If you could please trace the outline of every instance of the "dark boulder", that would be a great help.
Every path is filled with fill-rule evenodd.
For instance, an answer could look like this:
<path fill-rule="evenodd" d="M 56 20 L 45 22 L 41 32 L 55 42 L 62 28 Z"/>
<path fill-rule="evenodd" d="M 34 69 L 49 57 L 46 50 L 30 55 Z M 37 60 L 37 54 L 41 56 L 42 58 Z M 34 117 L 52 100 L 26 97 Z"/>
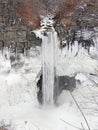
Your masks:
<path fill-rule="evenodd" d="M 59 76 L 55 78 L 55 82 L 54 93 L 54 100 L 56 104 L 57 97 L 61 94 L 63 90 L 73 91 L 76 86 L 76 82 L 75 77 L 63 76 Z M 41 74 L 40 78 L 37 83 L 38 91 L 37 98 L 38 96 L 38 100 L 42 105 L 43 100 L 42 85 L 42 76 Z"/>

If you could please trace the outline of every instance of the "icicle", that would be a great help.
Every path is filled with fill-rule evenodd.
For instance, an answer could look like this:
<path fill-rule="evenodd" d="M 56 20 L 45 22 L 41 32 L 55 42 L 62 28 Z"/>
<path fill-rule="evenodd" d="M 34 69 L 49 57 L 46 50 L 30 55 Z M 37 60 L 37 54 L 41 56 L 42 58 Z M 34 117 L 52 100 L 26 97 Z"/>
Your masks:
<path fill-rule="evenodd" d="M 2 43 L 2 55 L 3 53 L 5 44 L 3 40 Z"/>
<path fill-rule="evenodd" d="M 47 35 L 43 36 L 42 43 L 42 61 L 43 77 L 42 89 L 43 93 L 43 104 L 45 105 L 47 104 L 52 105 L 54 102 L 54 80 L 55 76 L 54 69 L 54 43 L 55 45 L 54 41 L 55 42 L 54 38 L 55 36 L 55 32 L 47 32 Z"/>
<path fill-rule="evenodd" d="M 15 57 L 17 57 L 17 41 L 15 44 Z"/>

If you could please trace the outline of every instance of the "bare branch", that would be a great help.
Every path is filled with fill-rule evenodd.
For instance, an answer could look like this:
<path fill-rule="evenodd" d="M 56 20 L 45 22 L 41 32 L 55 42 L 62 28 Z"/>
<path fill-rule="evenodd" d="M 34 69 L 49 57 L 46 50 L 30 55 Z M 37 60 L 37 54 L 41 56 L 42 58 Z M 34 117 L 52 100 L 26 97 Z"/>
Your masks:
<path fill-rule="evenodd" d="M 65 120 L 60 119 L 60 120 L 69 125 L 79 130 L 85 130 L 83 129 L 78 127 L 70 123 L 65 121 Z"/>
<path fill-rule="evenodd" d="M 72 93 L 70 92 L 71 95 L 74 101 L 81 113 L 87 125 L 88 129 L 89 130 L 91 130 L 88 122 L 83 112 L 77 102 Z"/>

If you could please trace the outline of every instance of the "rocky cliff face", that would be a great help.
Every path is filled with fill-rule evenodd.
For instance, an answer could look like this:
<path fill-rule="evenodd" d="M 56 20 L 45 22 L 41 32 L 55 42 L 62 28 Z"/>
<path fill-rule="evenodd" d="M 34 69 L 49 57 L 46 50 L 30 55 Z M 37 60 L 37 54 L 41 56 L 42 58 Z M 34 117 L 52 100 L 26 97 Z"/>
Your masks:
<path fill-rule="evenodd" d="M 41 39 L 37 38 L 36 37 L 34 33 L 32 32 L 31 34 L 31 29 L 27 27 L 23 20 L 20 19 L 22 18 L 20 18 L 15 14 L 15 10 L 12 7 L 12 3 L 13 5 L 12 1 L 8 0 L 0 0 L 0 48 L 2 48 L 7 47 L 11 49 L 13 53 L 16 53 L 16 49 L 18 53 L 24 53 L 24 49 L 25 50 L 31 49 L 29 48 L 36 45 L 34 44 L 39 45 L 41 44 Z M 28 15 L 29 17 L 29 14 Z"/>
<path fill-rule="evenodd" d="M 14 7 L 17 15 L 22 18 L 29 27 L 35 28 L 39 26 L 40 26 L 41 15 L 46 16 L 46 15 L 51 13 L 53 15 L 57 22 L 60 22 L 62 20 L 65 22 L 63 23 L 69 25 L 71 19 L 73 22 L 73 24 L 75 24 L 77 19 L 82 18 L 86 20 L 86 19 L 90 19 L 88 20 L 93 21 L 92 25 L 93 23 L 94 25 L 94 20 L 90 20 L 92 19 L 96 19 L 95 22 L 98 19 L 94 18 L 97 17 L 98 5 L 98 1 L 96 0 L 83 0 L 85 1 L 79 0 L 81 1 L 75 0 L 46 0 L 29 0 L 21 1 L 17 0 L 15 1 L 13 0 L 13 6 L 11 7 Z M 63 20 L 67 18 L 67 21 L 65 21 Z M 69 15 L 70 19 L 69 21 L 68 17 Z"/>
<path fill-rule="evenodd" d="M 19 0 L 0 0 L 0 47 L 9 46 L 11 45 L 15 52 L 16 48 L 15 50 L 16 46 L 18 48 L 19 52 L 23 52 L 33 46 L 37 45 L 41 45 L 41 39 L 37 38 L 36 37 L 32 30 L 33 29 L 40 27 L 40 22 L 42 15 L 45 16 L 50 13 L 54 15 L 54 17 L 55 25 L 54 25 L 60 39 L 61 43 L 60 47 L 62 48 L 62 47 L 66 45 L 62 43 L 66 40 L 69 47 L 69 43 L 71 44 L 76 40 L 80 42 L 83 36 L 77 37 L 77 32 L 79 29 L 82 33 L 84 28 L 85 29 L 90 30 L 94 35 L 94 27 L 98 27 L 97 11 L 98 13 L 98 1 L 96 0 L 81 1 L 73 0 L 75 1 L 69 0 L 53 0 L 55 1 L 49 0 L 23 0 L 25 1 Z M 90 43 L 91 43 L 92 46 L 94 44 L 91 42 L 86 42 L 85 46 L 86 45 Z"/>

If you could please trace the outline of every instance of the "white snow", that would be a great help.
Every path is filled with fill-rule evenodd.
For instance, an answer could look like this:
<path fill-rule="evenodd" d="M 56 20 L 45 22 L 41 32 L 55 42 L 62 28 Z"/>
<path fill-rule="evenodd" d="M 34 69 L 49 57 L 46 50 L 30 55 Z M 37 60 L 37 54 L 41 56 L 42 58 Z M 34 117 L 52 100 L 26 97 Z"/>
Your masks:
<path fill-rule="evenodd" d="M 58 98 L 57 103 L 57 104 L 53 106 L 47 107 L 40 106 L 37 100 L 36 79 L 41 69 L 41 60 L 40 51 L 32 49 L 31 50 L 29 56 L 30 57 L 22 56 L 21 55 L 21 60 L 23 64 L 21 67 L 13 67 L 12 69 L 11 64 L 9 58 L 9 53 L 7 53 L 7 58 L 5 58 L 5 56 L 0 53 L 0 116 L 1 126 L 3 121 L 5 125 L 11 124 L 11 125 L 10 129 L 15 130 L 76 130 L 80 128 L 82 130 L 88 130 L 87 124 L 86 123 L 79 109 L 75 103 L 69 91 L 63 91 Z M 56 66 L 57 68 L 57 74 L 62 75 L 66 75 L 77 74 L 75 78 L 80 81 L 77 85 L 76 89 L 72 93 L 77 102 L 84 114 L 89 124 L 90 130 L 98 130 L 98 76 L 97 72 L 98 64 L 97 59 L 94 59 L 89 55 L 87 53 L 81 46 L 79 52 L 77 56 L 75 56 L 78 50 L 77 41 L 73 50 L 73 51 L 70 50 L 66 52 L 66 47 L 65 49 L 61 51 L 57 48 L 56 52 L 57 56 Z M 95 74 L 97 75 L 89 75 L 89 73 Z"/>
<path fill-rule="evenodd" d="M 58 56 L 57 59 L 57 71 L 58 75 L 69 75 L 82 72 L 83 73 L 97 73 L 98 69 L 98 61 L 91 57 L 85 49 L 80 46 L 80 49 L 79 46 L 77 44 L 77 40 L 74 44 L 76 45 L 73 46 L 72 53 L 71 51 L 71 47 L 69 51 L 68 52 L 67 47 L 62 50 L 61 53 L 59 50 L 58 53 L 60 53 L 56 56 Z M 98 51 L 94 52 L 97 53 L 97 52 Z M 93 56 L 93 53 L 92 54 Z"/>

